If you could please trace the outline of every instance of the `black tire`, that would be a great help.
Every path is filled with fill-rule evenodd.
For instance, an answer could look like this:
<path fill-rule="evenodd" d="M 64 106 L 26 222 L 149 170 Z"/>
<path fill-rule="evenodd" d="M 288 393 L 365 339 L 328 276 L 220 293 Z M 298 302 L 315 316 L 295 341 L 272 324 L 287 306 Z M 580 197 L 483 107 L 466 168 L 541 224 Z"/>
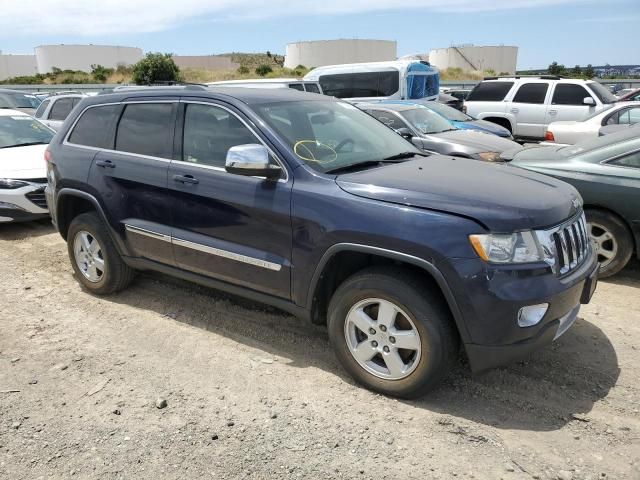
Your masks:
<path fill-rule="evenodd" d="M 83 213 L 74 218 L 69 227 L 67 238 L 68 254 L 77 279 L 82 286 L 91 292 L 100 295 L 110 294 L 126 288 L 131 282 L 135 275 L 135 271 L 124 263 L 115 247 L 109 234 L 101 219 L 94 213 Z M 101 258 L 104 263 L 104 270 L 98 281 L 90 281 L 80 269 L 75 257 L 74 244 L 76 237 L 82 232 L 87 232 L 99 243 L 101 250 Z"/>
<path fill-rule="evenodd" d="M 591 227 L 591 233 L 599 233 L 599 230 L 605 229 L 613 235 L 613 240 L 617 246 L 615 256 L 607 263 L 601 264 L 599 275 L 600 278 L 606 278 L 614 275 L 626 266 L 633 254 L 634 246 L 632 235 L 628 228 L 622 220 L 614 214 L 605 211 L 594 209 L 587 209 L 585 212 L 587 222 Z M 602 229 L 594 229 L 592 225 L 597 225 L 603 227 Z M 600 253 L 599 255 L 599 261 L 606 260 Z"/>
<path fill-rule="evenodd" d="M 339 360 L 351 376 L 359 383 L 370 389 L 387 395 L 405 398 L 414 398 L 422 395 L 433 389 L 442 381 L 458 358 L 458 336 L 449 310 L 439 292 L 434 292 L 432 286 L 404 269 L 395 267 L 372 267 L 357 273 L 343 282 L 335 292 L 330 302 L 328 313 L 328 327 L 330 341 Z M 420 336 L 420 358 L 413 370 L 407 377 L 392 380 L 378 377 L 368 371 L 356 361 L 349 348 L 345 332 L 345 325 L 349 311 L 358 303 L 369 298 L 375 298 L 390 301 L 402 309 L 410 318 Z"/>

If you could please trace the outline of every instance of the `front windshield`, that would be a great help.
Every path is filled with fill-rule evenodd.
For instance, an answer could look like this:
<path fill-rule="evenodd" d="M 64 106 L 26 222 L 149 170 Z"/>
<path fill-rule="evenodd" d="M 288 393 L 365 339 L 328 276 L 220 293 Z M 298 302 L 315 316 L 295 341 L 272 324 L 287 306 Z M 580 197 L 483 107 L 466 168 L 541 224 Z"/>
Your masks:
<path fill-rule="evenodd" d="M 420 151 L 409 142 L 377 120 L 348 103 L 327 100 L 286 102 L 257 105 L 253 109 L 286 142 L 297 157 L 316 170 L 323 172 L 365 162 L 378 161 L 406 152 L 414 152 L 418 155 Z"/>
<path fill-rule="evenodd" d="M 425 134 L 434 134 L 443 132 L 453 130 L 452 126 L 447 119 L 446 119 L 439 114 L 425 107 L 419 107 L 414 109 L 404 110 L 399 113 L 418 130 Z"/>
<path fill-rule="evenodd" d="M 0 148 L 6 148 L 23 145 L 42 144 L 48 144 L 52 139 L 54 132 L 41 123 L 27 115 L 16 116 L 0 116 Z"/>
<path fill-rule="evenodd" d="M 590 88 L 596 95 L 602 103 L 607 104 L 618 102 L 618 98 L 611 93 L 608 89 L 597 82 L 589 82 L 588 85 Z"/>
<path fill-rule="evenodd" d="M 447 105 L 442 104 L 434 101 L 429 103 L 425 104 L 425 107 L 443 116 L 451 121 L 456 121 L 465 122 L 474 120 L 472 117 L 458 110 Z"/>

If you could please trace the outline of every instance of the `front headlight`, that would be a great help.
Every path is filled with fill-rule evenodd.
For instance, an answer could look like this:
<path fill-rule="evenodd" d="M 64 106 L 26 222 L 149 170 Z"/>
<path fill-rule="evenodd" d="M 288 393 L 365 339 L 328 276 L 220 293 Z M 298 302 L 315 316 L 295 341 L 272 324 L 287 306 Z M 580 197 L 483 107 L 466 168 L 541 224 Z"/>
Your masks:
<path fill-rule="evenodd" d="M 15 189 L 23 187 L 30 185 L 28 184 L 30 183 L 19 180 L 15 180 L 7 178 L 0 178 L 0 189 Z"/>
<path fill-rule="evenodd" d="M 482 152 L 476 154 L 477 158 L 478 158 L 485 161 L 494 162 L 499 161 L 501 160 L 499 152 Z"/>
<path fill-rule="evenodd" d="M 534 233 L 530 231 L 524 231 L 511 234 L 488 234 L 470 235 L 469 239 L 474 250 L 478 256 L 487 262 L 504 264 L 513 263 L 525 263 L 542 261 L 543 257 L 541 249 Z"/>

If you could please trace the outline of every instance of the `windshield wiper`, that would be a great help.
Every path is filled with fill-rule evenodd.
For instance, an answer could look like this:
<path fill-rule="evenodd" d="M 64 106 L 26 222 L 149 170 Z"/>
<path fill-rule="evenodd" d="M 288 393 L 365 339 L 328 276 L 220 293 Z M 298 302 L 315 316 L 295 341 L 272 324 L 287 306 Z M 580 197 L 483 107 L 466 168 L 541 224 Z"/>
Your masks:
<path fill-rule="evenodd" d="M 38 141 L 34 142 L 28 142 L 11 145 L 0 147 L 1 148 L 9 148 L 26 146 L 39 145 L 44 144 L 48 144 L 48 142 Z"/>
<path fill-rule="evenodd" d="M 400 163 L 397 161 L 396 161 L 386 159 L 382 160 L 374 160 L 366 161 L 355 163 L 340 167 L 328 170 L 324 173 L 330 174 L 334 174 L 343 173 L 354 171 L 371 167 L 381 166 L 386 163 Z"/>
<path fill-rule="evenodd" d="M 426 157 L 430 155 L 429 154 L 418 152 L 406 151 L 408 152 L 403 152 L 384 158 L 383 161 L 397 160 L 406 159 L 416 156 L 422 156 Z"/>

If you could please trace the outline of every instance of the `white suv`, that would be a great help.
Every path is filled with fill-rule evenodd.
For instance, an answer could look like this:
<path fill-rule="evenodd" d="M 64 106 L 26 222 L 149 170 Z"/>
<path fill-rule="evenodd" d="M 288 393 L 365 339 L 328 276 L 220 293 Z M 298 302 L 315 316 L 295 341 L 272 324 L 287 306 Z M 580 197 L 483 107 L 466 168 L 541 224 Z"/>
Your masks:
<path fill-rule="evenodd" d="M 76 104 L 80 102 L 87 95 L 81 94 L 65 94 L 63 95 L 52 95 L 44 99 L 36 111 L 34 117 L 51 128 L 57 131 Z"/>
<path fill-rule="evenodd" d="M 510 130 L 515 137 L 540 140 L 544 138 L 547 125 L 556 121 L 580 121 L 616 102 L 617 98 L 607 89 L 597 82 L 574 79 L 566 79 L 556 76 L 547 75 L 532 77 L 519 76 L 505 77 L 489 77 L 477 85 L 468 96 L 465 102 L 467 113 L 476 118 L 494 122 Z"/>

